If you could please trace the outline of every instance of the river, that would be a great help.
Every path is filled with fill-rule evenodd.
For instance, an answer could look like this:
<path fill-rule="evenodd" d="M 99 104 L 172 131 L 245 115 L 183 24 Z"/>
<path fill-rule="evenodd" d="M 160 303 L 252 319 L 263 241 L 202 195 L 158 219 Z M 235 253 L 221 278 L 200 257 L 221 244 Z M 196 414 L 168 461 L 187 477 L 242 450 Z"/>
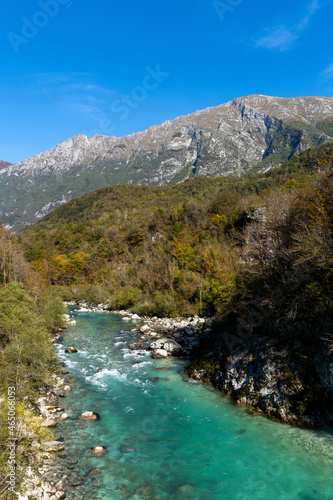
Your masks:
<path fill-rule="evenodd" d="M 79 313 L 71 311 L 78 324 L 69 328 L 56 348 L 60 357 L 66 364 L 67 378 L 72 390 L 59 402 L 70 418 L 57 425 L 55 436 L 64 438 L 66 447 L 63 464 L 68 466 L 68 478 L 64 481 L 73 485 L 66 498 L 117 500 L 129 499 L 250 500 L 333 500 L 333 429 L 317 431 L 299 429 L 250 414 L 217 391 L 186 380 L 184 376 L 184 361 L 179 359 L 153 360 L 148 352 L 128 350 L 128 345 L 135 340 L 136 334 L 128 331 L 137 326 L 109 313 Z M 85 422 L 77 417 L 85 411 L 96 411 L 101 419 L 91 422 Z M 95 446 L 105 446 L 108 451 L 103 457 L 91 456 L 89 449 Z M 78 349 L 77 353 L 65 354 L 65 348 L 72 345 Z"/>

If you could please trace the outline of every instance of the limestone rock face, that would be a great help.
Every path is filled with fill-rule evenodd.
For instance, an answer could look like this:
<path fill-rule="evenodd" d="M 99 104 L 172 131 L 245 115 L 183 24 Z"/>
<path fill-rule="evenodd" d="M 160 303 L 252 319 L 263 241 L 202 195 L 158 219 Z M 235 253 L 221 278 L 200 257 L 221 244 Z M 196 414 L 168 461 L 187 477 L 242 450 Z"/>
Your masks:
<path fill-rule="evenodd" d="M 0 169 L 0 217 L 6 226 L 18 230 L 27 225 L 33 223 L 64 203 L 88 192 L 90 183 L 79 181 L 82 176 L 97 188 L 119 184 L 141 184 L 161 186 L 181 181 L 198 175 L 211 177 L 242 173 L 264 161 L 267 169 L 313 145 L 332 141 L 331 137 L 324 132 L 329 129 L 324 125 L 333 119 L 333 98 L 318 97 L 282 98 L 258 95 L 237 98 L 224 104 L 202 110 L 150 127 L 146 130 L 123 137 L 96 135 L 90 139 L 83 135 L 76 135 L 51 149 L 14 165 L 8 165 Z"/>
<path fill-rule="evenodd" d="M 234 398 L 238 404 L 246 405 L 256 411 L 290 424 L 308 427 L 320 426 L 326 423 L 333 424 L 333 415 L 331 411 L 333 394 L 333 372 L 332 347 L 328 344 L 321 347 L 314 360 L 314 365 L 310 364 L 307 358 L 298 355 L 299 345 L 284 347 L 271 339 L 263 337 L 254 337 L 248 334 L 243 338 L 222 331 L 213 349 L 220 354 L 209 363 L 205 358 L 201 366 L 197 359 L 195 369 L 187 368 L 188 374 L 194 379 L 212 383 L 216 387 Z M 314 390 L 318 385 L 315 370 L 326 392 L 325 402 L 323 393 L 317 391 L 315 396 Z M 321 405 L 314 406 L 312 402 L 314 397 L 321 397 Z"/>

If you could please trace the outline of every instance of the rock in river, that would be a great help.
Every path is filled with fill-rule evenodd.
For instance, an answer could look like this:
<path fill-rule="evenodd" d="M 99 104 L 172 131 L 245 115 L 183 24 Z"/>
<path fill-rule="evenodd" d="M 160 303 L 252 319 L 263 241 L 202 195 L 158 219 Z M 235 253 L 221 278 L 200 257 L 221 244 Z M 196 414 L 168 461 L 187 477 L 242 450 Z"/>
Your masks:
<path fill-rule="evenodd" d="M 166 350 L 162 349 L 157 349 L 153 352 L 152 356 L 154 359 L 158 359 L 165 358 L 168 356 L 168 352 Z"/>
<path fill-rule="evenodd" d="M 76 348 L 72 346 L 69 347 L 65 349 L 65 353 L 76 353 L 78 352 Z"/>
<path fill-rule="evenodd" d="M 85 420 L 89 421 L 93 421 L 99 419 L 99 415 L 96 412 L 92 411 L 86 411 L 80 415 L 79 418 Z"/>
<path fill-rule="evenodd" d="M 92 455 L 98 456 L 102 456 L 106 454 L 107 452 L 107 448 L 103 446 L 98 446 L 91 448 L 91 450 L 90 451 Z"/>

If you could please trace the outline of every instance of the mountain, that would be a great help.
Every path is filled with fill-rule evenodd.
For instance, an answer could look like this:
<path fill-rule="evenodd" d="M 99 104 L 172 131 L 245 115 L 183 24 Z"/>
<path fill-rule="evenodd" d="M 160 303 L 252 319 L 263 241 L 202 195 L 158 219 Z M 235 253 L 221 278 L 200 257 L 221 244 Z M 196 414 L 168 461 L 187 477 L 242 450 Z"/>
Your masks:
<path fill-rule="evenodd" d="M 0 170 L 3 170 L 1 169 L 11 166 L 9 165 L 13 165 L 11 163 L 1 160 L 0 161 Z"/>
<path fill-rule="evenodd" d="M 197 176 L 211 177 L 242 174 L 255 167 L 266 169 L 279 164 L 306 149 L 333 140 L 333 98 L 319 97 L 285 98 L 252 95 L 235 99 L 225 104 L 200 111 L 152 126 L 146 130 L 122 137 L 95 135 L 91 140 L 83 135 L 76 135 L 50 150 L 0 171 L 0 215 L 6 226 L 17 230 L 37 220 L 67 201 L 98 188 L 116 184 L 142 184 L 159 186 L 178 182 Z"/>

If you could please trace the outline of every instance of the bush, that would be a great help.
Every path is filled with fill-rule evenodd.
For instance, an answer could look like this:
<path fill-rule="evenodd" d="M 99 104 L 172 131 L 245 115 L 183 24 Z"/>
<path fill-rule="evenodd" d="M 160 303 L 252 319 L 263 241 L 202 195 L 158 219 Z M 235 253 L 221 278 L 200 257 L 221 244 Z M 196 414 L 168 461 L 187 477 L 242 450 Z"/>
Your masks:
<path fill-rule="evenodd" d="M 176 303 L 174 299 L 171 295 L 167 294 L 158 293 L 155 298 L 153 302 L 153 307 L 152 314 L 157 316 L 162 317 L 176 316 L 178 312 Z"/>
<path fill-rule="evenodd" d="M 60 294 L 60 290 L 55 287 L 49 287 L 46 294 L 45 301 L 43 307 L 43 313 L 45 320 L 45 324 L 49 331 L 57 331 L 65 326 L 65 322 L 63 316 L 66 312 L 66 308 L 63 303 L 62 295 Z"/>
<path fill-rule="evenodd" d="M 19 398 L 43 385 L 48 379 L 49 374 L 57 365 L 53 347 L 44 317 L 38 314 L 34 300 L 27 295 L 20 283 L 13 282 L 0 292 L 0 353 L 1 357 L 0 374 L 0 389 L 4 389 L 9 386 L 15 386 L 17 397 Z"/>
<path fill-rule="evenodd" d="M 135 287 L 125 287 L 122 291 L 118 292 L 111 297 L 110 302 L 110 309 L 114 309 L 119 310 L 124 309 L 128 309 L 132 307 L 139 302 L 142 298 L 142 293 L 140 289 Z"/>

